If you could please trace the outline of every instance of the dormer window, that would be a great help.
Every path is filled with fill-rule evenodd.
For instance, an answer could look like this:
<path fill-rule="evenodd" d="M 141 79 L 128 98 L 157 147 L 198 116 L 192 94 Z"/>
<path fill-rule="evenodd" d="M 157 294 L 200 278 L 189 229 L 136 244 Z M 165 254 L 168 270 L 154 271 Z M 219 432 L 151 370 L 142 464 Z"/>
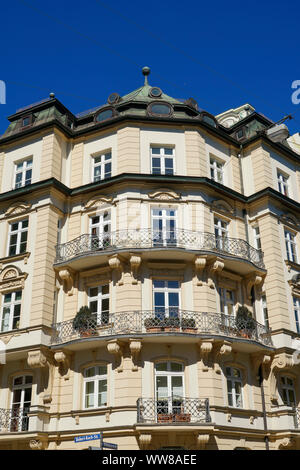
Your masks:
<path fill-rule="evenodd" d="M 152 87 L 149 92 L 149 96 L 155 98 L 161 97 L 162 93 L 162 90 L 160 88 L 156 87 Z"/>
<path fill-rule="evenodd" d="M 150 104 L 147 109 L 148 114 L 154 116 L 161 116 L 159 117 L 171 116 L 173 112 L 173 110 L 172 106 L 167 103 L 158 102 L 154 102 Z"/>
<path fill-rule="evenodd" d="M 214 118 L 214 117 L 207 113 L 201 113 L 200 116 L 200 118 L 202 121 L 215 128 L 217 128 L 217 124 Z"/>
<path fill-rule="evenodd" d="M 116 114 L 115 110 L 112 108 L 108 108 L 104 109 L 97 114 L 95 119 L 97 123 L 98 122 L 102 122 L 109 119 L 113 118 Z"/>
<path fill-rule="evenodd" d="M 28 115 L 24 117 L 23 117 L 21 121 L 21 128 L 26 127 L 32 124 L 32 115 Z"/>

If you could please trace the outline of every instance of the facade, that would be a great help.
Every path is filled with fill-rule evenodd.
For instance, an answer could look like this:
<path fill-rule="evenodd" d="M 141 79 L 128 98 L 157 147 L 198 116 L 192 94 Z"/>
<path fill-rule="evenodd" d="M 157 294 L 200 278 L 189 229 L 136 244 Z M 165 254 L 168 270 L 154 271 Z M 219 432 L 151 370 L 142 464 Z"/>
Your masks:
<path fill-rule="evenodd" d="M 174 99 L 148 84 L 149 69 L 144 67 L 145 84 L 122 98 L 113 92 L 105 105 L 75 116 L 54 96 L 20 110 L 8 118 L 10 125 L 0 139 L 0 344 L 0 449 L 85 449 L 88 442 L 75 443 L 73 438 L 103 431 L 104 440 L 118 445 L 121 450 L 176 448 L 189 449 L 300 449 L 299 413 L 300 379 L 297 351 L 300 338 L 300 134 L 275 143 L 268 133 L 274 124 L 248 104 L 215 116 L 200 109 L 193 99 L 182 101 Z"/>

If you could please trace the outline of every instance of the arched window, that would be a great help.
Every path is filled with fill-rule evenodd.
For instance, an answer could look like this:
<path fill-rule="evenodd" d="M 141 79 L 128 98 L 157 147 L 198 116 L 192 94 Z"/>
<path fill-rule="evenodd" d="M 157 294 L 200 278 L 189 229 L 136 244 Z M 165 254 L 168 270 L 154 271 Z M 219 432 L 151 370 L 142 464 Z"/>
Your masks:
<path fill-rule="evenodd" d="M 97 366 L 93 366 L 85 369 L 83 374 L 84 378 L 84 409 L 93 408 L 97 408 L 107 406 L 107 365 L 99 365 Z"/>
<path fill-rule="evenodd" d="M 228 404 L 230 406 L 239 408 L 243 408 L 242 385 L 242 375 L 240 370 L 234 367 L 226 367 L 227 388 Z"/>

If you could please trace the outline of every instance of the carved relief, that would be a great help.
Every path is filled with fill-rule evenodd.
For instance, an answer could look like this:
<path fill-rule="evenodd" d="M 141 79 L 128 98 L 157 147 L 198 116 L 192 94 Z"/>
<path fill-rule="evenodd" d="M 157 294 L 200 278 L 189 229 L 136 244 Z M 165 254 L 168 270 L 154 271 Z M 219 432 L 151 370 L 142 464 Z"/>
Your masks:
<path fill-rule="evenodd" d="M 195 269 L 197 277 L 197 286 L 201 286 L 205 283 L 204 282 L 202 278 L 203 272 L 206 265 L 206 258 L 201 257 L 197 256 L 195 259 L 194 264 L 195 262 Z"/>
<path fill-rule="evenodd" d="M 246 289 L 247 297 L 250 301 L 251 297 L 251 290 L 253 286 L 257 286 L 261 285 L 263 281 L 263 277 L 258 273 L 252 273 L 252 274 L 246 277 L 245 280 Z"/>
<path fill-rule="evenodd" d="M 8 290 L 11 290 L 15 288 L 20 289 L 24 289 L 25 285 L 25 281 L 28 276 L 28 274 L 26 273 L 22 273 L 19 269 L 14 266 L 9 265 L 4 269 L 3 269 L 0 275 L 0 292 L 4 292 Z"/>
<path fill-rule="evenodd" d="M 54 371 L 55 367 L 53 364 L 52 355 L 50 355 L 49 351 L 44 350 L 39 350 L 28 351 L 27 363 L 30 368 L 41 368 L 40 372 L 41 378 L 40 385 L 43 390 L 42 397 L 43 395 L 43 404 L 51 403 L 52 399 L 52 393 L 54 377 Z"/>
<path fill-rule="evenodd" d="M 131 353 L 132 363 L 132 371 L 138 371 L 138 357 L 140 353 L 142 348 L 142 344 L 141 340 L 137 339 L 129 339 L 129 348 Z"/>
<path fill-rule="evenodd" d="M 148 449 L 151 443 L 152 439 L 152 435 L 150 434 L 142 434 L 139 436 L 139 440 L 140 448 L 143 449 Z"/>
<path fill-rule="evenodd" d="M 29 443 L 30 449 L 35 450 L 42 450 L 46 449 L 47 445 L 47 441 L 44 439 L 31 439 Z"/>
<path fill-rule="evenodd" d="M 112 340 L 107 343 L 107 349 L 109 353 L 114 355 L 115 357 L 116 362 L 119 362 L 119 364 L 117 368 L 117 372 L 123 372 L 124 358 L 122 347 L 118 340 Z"/>
<path fill-rule="evenodd" d="M 133 254 L 131 254 L 129 262 L 130 262 L 132 278 L 133 278 L 132 283 L 133 284 L 137 284 L 138 282 L 138 270 L 141 264 L 142 259 L 141 258 L 140 256 Z"/>
<path fill-rule="evenodd" d="M 63 285 L 65 292 L 67 292 L 69 296 L 73 295 L 74 292 L 73 287 L 74 289 L 75 273 L 69 268 L 67 269 L 61 269 L 58 274 L 59 277 L 63 284 Z"/>
<path fill-rule="evenodd" d="M 232 214 L 234 214 L 234 210 L 232 206 L 227 202 L 225 200 L 219 199 L 220 200 L 216 200 L 212 201 L 211 205 L 212 209 L 218 211 L 227 213 Z"/>
<path fill-rule="evenodd" d="M 88 209 L 94 208 L 92 209 L 98 208 L 104 205 L 111 204 L 112 204 L 113 199 L 111 196 L 105 195 L 101 195 L 97 196 L 94 196 L 87 201 L 84 206 L 85 210 L 90 210 Z"/>
<path fill-rule="evenodd" d="M 68 380 L 70 376 L 69 374 L 70 372 L 71 355 L 68 353 L 64 351 L 59 351 L 55 352 L 54 357 L 55 360 L 58 364 L 58 368 L 60 375 L 64 377 L 65 380 Z"/>
<path fill-rule="evenodd" d="M 214 340 L 212 339 L 210 340 L 202 340 L 199 345 L 200 351 L 200 366 L 203 372 L 204 371 L 208 371 L 210 366 L 209 361 L 209 356 L 213 348 L 213 344 Z"/>
<path fill-rule="evenodd" d="M 122 263 L 118 256 L 119 255 L 115 255 L 111 257 L 108 260 L 109 265 L 115 277 L 115 282 L 119 285 L 123 285 L 124 283 L 123 276 L 124 272 L 124 268 Z"/>
<path fill-rule="evenodd" d="M 19 201 L 10 205 L 8 209 L 6 210 L 5 215 L 6 216 L 16 215 L 21 214 L 27 212 L 31 207 L 33 205 L 27 202 Z"/>
<path fill-rule="evenodd" d="M 209 434 L 196 434 L 196 448 L 200 450 L 200 449 L 204 449 L 209 440 Z"/>
<path fill-rule="evenodd" d="M 282 354 L 275 355 L 272 362 L 271 366 L 270 383 L 270 400 L 276 403 L 278 402 L 278 389 L 277 385 L 278 381 L 278 372 L 283 369 L 291 369 L 294 365 L 293 359 L 292 355 L 289 355 L 285 353 L 280 353 Z"/>
<path fill-rule="evenodd" d="M 172 190 L 163 188 L 162 189 L 156 190 L 150 193 L 148 193 L 148 197 L 152 199 L 165 200 L 163 201 L 173 200 L 177 200 L 181 198 L 181 195 Z"/>

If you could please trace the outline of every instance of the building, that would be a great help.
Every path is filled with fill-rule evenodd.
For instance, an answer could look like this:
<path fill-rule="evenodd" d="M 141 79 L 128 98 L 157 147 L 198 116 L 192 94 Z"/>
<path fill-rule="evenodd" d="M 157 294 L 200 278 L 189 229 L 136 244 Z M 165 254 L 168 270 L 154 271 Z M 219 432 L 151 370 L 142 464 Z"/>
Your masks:
<path fill-rule="evenodd" d="M 184 102 L 170 97 L 159 88 L 148 85 L 148 67 L 143 69 L 145 84 L 124 97 L 112 92 L 105 105 L 75 116 L 54 96 L 19 110 L 9 118 L 9 127 L 0 139 L 0 336 L 2 355 L 0 370 L 0 449 L 85 449 L 88 442 L 75 443 L 73 438 L 103 431 L 104 440 L 118 445 L 119 449 L 153 449 L 170 448 L 199 449 L 300 449 L 298 404 L 300 397 L 298 347 L 300 336 L 300 260 L 299 256 L 300 206 L 300 135 L 288 136 L 286 125 L 276 125 L 248 104 L 215 116 L 200 109 L 192 97 Z"/>

